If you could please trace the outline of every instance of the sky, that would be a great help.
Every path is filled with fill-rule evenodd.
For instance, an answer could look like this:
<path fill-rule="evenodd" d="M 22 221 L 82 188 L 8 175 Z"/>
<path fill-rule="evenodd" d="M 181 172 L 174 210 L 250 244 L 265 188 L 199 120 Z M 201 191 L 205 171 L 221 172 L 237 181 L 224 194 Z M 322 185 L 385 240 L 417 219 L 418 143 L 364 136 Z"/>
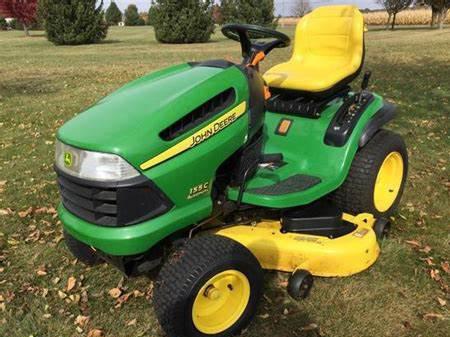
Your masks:
<path fill-rule="evenodd" d="M 376 0 L 310 0 L 311 6 L 316 7 L 321 5 L 342 4 L 354 4 L 362 8 L 377 8 L 381 7 L 376 3 Z M 134 4 L 138 6 L 139 11 L 147 11 L 150 6 L 151 0 L 114 0 L 121 10 L 123 10 L 130 4 Z M 275 8 L 276 15 L 289 15 L 296 2 L 295 0 L 275 0 Z M 112 0 L 104 0 L 104 8 L 107 8 Z"/>

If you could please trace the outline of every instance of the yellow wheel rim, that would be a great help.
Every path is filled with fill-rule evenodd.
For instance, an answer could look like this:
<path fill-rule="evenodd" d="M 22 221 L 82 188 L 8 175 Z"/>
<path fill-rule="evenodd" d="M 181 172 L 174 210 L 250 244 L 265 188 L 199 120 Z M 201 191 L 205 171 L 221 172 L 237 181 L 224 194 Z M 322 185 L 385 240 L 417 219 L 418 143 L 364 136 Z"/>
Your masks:
<path fill-rule="evenodd" d="M 379 212 L 385 212 L 393 205 L 400 191 L 403 179 L 404 167 L 403 158 L 399 152 L 391 152 L 384 160 L 380 168 L 376 179 L 374 191 L 374 205 Z"/>
<path fill-rule="evenodd" d="M 242 273 L 236 270 L 227 270 L 216 275 L 206 282 L 197 295 L 193 304 L 192 315 L 194 325 L 201 333 L 208 334 L 217 334 L 223 332 L 235 324 L 243 314 L 248 304 L 250 296 L 250 285 L 246 276 Z"/>

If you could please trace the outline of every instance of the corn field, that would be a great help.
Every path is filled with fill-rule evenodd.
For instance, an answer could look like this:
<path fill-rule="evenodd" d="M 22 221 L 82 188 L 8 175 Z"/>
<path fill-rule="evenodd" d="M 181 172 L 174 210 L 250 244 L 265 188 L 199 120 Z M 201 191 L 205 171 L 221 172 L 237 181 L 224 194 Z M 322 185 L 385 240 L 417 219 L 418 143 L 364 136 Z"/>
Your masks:
<path fill-rule="evenodd" d="M 431 22 L 431 9 L 419 9 L 415 10 L 406 10 L 401 12 L 397 14 L 396 20 L 396 24 L 401 25 L 429 25 Z M 383 11 L 373 12 L 364 14 L 366 24 L 371 25 L 385 25 L 387 22 L 388 16 L 387 12 Z M 450 15 L 447 16 L 445 23 L 450 23 Z"/>
<path fill-rule="evenodd" d="M 396 21 L 396 25 L 429 25 L 431 22 L 431 9 L 416 9 L 414 10 L 406 10 L 401 12 L 397 14 Z M 366 24 L 371 25 L 385 25 L 387 22 L 388 16 L 387 12 L 383 11 L 378 11 L 376 12 L 364 13 L 365 20 Z M 294 25 L 298 22 L 298 18 L 289 17 L 285 18 L 281 18 L 279 22 L 281 26 L 285 26 Z M 450 25 L 450 14 L 448 14 L 445 23 Z"/>

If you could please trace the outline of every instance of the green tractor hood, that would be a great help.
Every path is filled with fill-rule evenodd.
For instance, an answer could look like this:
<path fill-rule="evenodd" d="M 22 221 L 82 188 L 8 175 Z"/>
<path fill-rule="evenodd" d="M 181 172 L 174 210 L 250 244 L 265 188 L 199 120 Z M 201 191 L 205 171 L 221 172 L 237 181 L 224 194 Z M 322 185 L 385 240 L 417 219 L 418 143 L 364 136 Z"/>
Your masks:
<path fill-rule="evenodd" d="M 138 169 L 141 163 L 169 148 L 179 141 L 178 137 L 169 141 L 162 140 L 158 134 L 185 115 L 224 90 L 234 87 L 236 94 L 236 104 L 245 99 L 248 91 L 244 74 L 235 66 L 224 68 L 201 66 L 182 64 L 149 74 L 128 84 L 106 97 L 84 112 L 78 115 L 59 129 L 57 136 L 64 143 L 83 149 L 120 155 Z M 203 125 L 199 125 L 186 135 L 193 133 Z"/>

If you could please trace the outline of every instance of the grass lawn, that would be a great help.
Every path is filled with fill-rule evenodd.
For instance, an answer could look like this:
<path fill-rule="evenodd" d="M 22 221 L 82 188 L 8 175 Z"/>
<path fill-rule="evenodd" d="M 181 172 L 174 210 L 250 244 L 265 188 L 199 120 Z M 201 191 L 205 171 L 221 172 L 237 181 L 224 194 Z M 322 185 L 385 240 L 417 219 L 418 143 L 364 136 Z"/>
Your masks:
<path fill-rule="evenodd" d="M 161 45 L 156 42 L 151 27 L 135 28 L 112 28 L 107 41 L 99 45 L 68 47 L 55 47 L 39 32 L 33 32 L 33 37 L 25 38 L 21 32 L 0 32 L 0 336 L 41 337 L 85 336 L 93 329 L 101 329 L 106 336 L 162 336 L 151 306 L 152 285 L 146 277 L 124 280 L 119 272 L 107 265 L 89 269 L 74 261 L 62 241 L 61 226 L 52 209 L 58 204 L 58 193 L 52 168 L 55 132 L 60 125 L 107 94 L 134 78 L 171 64 L 205 59 L 224 58 L 239 62 L 239 45 L 216 34 L 210 43 L 199 45 Z M 403 29 L 395 32 L 375 31 L 367 33 L 366 69 L 373 70 L 372 89 L 398 105 L 398 118 L 389 126 L 404 136 L 409 147 L 410 165 L 408 185 L 398 213 L 394 218 L 392 237 L 382 245 L 383 252 L 377 263 L 367 271 L 349 278 L 335 279 L 316 279 L 316 285 L 309 300 L 301 302 L 292 302 L 285 291 L 286 274 L 267 273 L 266 289 L 257 317 L 243 336 L 328 336 L 332 337 L 371 336 L 448 336 L 450 329 L 449 267 L 450 253 L 449 143 L 450 113 L 450 30 Z M 275 51 L 264 63 L 264 69 L 288 58 L 290 49 Z M 112 298 L 108 292 L 118 286 L 124 295 L 119 300 Z M 84 322 L 78 315 L 90 317 Z"/>

